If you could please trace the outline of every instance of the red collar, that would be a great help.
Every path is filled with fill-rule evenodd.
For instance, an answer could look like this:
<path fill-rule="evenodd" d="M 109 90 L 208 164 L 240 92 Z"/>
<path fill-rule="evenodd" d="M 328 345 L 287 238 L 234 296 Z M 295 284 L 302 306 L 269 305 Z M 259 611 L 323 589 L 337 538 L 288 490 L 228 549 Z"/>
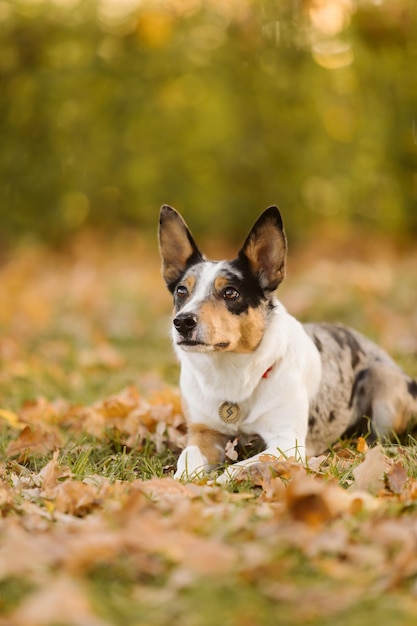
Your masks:
<path fill-rule="evenodd" d="M 268 377 L 270 373 L 273 368 L 273 366 L 270 366 L 265 372 L 262 376 L 262 378 L 268 378 Z"/>

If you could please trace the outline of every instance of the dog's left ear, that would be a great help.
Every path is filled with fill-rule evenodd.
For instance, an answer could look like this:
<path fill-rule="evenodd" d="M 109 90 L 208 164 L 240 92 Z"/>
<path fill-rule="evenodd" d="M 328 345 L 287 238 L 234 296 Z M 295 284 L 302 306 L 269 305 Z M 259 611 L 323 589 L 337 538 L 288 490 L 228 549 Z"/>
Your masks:
<path fill-rule="evenodd" d="M 271 206 L 263 212 L 254 225 L 248 235 L 239 253 L 239 258 L 246 258 L 253 274 L 258 280 L 262 288 L 267 291 L 274 291 L 285 277 L 285 268 L 287 248 L 287 242 L 280 213 L 276 206 Z"/>

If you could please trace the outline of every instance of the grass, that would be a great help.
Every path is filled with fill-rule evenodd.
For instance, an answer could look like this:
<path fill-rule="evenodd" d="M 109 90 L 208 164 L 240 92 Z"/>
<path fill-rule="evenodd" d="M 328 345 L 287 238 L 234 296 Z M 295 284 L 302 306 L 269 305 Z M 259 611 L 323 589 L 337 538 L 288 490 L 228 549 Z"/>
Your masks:
<path fill-rule="evenodd" d="M 357 626 L 376 619 L 381 626 L 412 626 L 417 608 L 417 553 L 413 531 L 417 513 L 417 442 L 412 434 L 380 452 L 386 463 L 377 493 L 365 484 L 366 495 L 354 496 L 355 468 L 370 461 L 365 448 L 359 453 L 356 439 L 336 445 L 319 467 L 303 473 L 290 461 L 220 488 L 203 481 L 187 487 L 170 480 L 185 432 L 175 386 L 179 373 L 166 335 L 170 302 L 159 275 L 159 263 L 154 248 L 142 240 L 128 247 L 118 237 L 112 242 L 85 234 L 60 252 L 36 248 L 16 250 L 0 269 L 0 295 L 4 304 L 0 314 L 0 458 L 0 626 L 52 626 L 105 625 L 258 626 L 266 625 Z M 359 326 L 396 354 L 412 375 L 417 375 L 415 301 L 416 281 L 412 254 L 388 264 L 380 259 L 367 263 L 319 259 L 317 250 L 305 250 L 292 260 L 292 278 L 281 292 L 288 309 L 302 319 L 327 319 Z M 397 476 L 401 490 L 390 489 L 390 473 L 397 463 L 406 471 Z M 238 444 L 241 457 L 256 452 L 256 443 Z M 24 436 L 28 447 L 9 451 Z"/>

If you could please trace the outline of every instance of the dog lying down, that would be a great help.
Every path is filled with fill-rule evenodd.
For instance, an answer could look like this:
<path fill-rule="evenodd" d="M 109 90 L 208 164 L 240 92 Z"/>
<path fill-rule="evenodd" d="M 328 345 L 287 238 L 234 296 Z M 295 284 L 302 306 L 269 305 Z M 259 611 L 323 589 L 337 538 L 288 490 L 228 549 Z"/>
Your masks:
<path fill-rule="evenodd" d="M 166 205 L 161 208 L 159 238 L 164 280 L 174 299 L 172 334 L 174 348 L 181 365 L 180 385 L 188 432 L 187 446 L 180 455 L 175 475 L 177 479 L 191 480 L 223 463 L 226 442 L 240 434 L 260 436 L 266 445 L 265 454 L 281 457 L 295 456 L 300 461 L 323 452 L 349 430 L 358 429 L 366 417 L 373 438 L 382 438 L 404 430 L 412 415 L 417 413 L 417 384 L 378 346 L 355 330 L 336 324 L 302 324 L 289 314 L 274 294 L 285 276 L 287 244 L 280 212 L 276 206 L 269 207 L 254 224 L 236 258 L 230 261 L 209 261 L 199 250 L 184 220 L 176 210 Z M 258 462 L 261 454 L 229 466 L 218 480 L 225 483 L 243 468 Z"/>

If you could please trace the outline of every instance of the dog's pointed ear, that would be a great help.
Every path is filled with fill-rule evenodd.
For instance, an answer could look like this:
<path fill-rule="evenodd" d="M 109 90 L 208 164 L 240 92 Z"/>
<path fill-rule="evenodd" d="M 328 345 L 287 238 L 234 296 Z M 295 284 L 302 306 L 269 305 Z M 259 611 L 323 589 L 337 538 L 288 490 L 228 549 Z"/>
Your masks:
<path fill-rule="evenodd" d="M 203 256 L 199 250 L 185 222 L 179 213 L 174 209 L 167 205 L 163 205 L 160 210 L 159 231 L 159 245 L 162 258 L 162 271 L 163 277 L 170 291 L 174 290 L 176 284 L 188 266 L 203 260 Z"/>
<path fill-rule="evenodd" d="M 254 225 L 248 235 L 239 253 L 239 258 L 247 259 L 252 273 L 257 278 L 263 290 L 270 291 L 274 291 L 285 277 L 285 270 L 287 247 L 287 242 L 280 213 L 276 206 L 271 206 L 263 212 Z"/>

